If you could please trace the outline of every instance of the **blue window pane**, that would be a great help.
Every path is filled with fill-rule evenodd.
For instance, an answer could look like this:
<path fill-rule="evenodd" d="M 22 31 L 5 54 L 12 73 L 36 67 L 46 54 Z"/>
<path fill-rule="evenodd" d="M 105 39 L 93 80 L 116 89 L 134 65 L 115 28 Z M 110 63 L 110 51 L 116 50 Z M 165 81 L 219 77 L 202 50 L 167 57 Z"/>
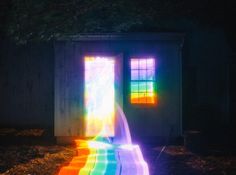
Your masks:
<path fill-rule="evenodd" d="M 137 70 L 131 70 L 131 80 L 139 80 L 139 71 Z"/>
<path fill-rule="evenodd" d="M 154 80 L 155 79 L 155 75 L 154 70 L 147 70 L 147 75 L 146 80 Z"/>
<path fill-rule="evenodd" d="M 146 80 L 147 78 L 147 71 L 145 70 L 139 70 L 139 74 L 140 72 L 139 76 L 139 80 Z"/>

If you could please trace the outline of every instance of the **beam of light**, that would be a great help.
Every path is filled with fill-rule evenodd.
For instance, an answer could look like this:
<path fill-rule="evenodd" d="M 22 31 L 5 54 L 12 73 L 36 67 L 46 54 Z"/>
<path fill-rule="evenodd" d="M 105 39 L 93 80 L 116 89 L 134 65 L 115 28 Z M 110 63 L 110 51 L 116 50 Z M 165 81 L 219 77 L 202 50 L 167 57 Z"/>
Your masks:
<path fill-rule="evenodd" d="M 58 175 L 149 175 L 148 166 L 143 157 L 139 145 L 132 145 L 128 123 L 122 110 L 118 105 L 117 110 L 117 115 L 118 119 L 114 121 L 115 112 L 114 105 L 115 101 L 114 78 L 114 65 L 115 63 L 113 58 L 103 57 L 85 57 L 85 105 L 86 111 L 85 116 L 86 128 L 85 136 L 91 136 L 94 138 L 90 140 L 75 140 L 76 146 L 77 154 L 71 161 L 68 166 L 65 166 L 61 168 Z M 145 99 L 147 102 L 147 97 L 148 95 L 152 97 L 152 84 L 143 84 L 137 85 L 141 90 L 144 85 L 145 89 L 150 86 L 150 94 L 145 90 L 146 95 Z M 114 133 L 115 131 L 115 127 L 123 131 Z M 108 137 L 113 137 L 114 142 L 112 144 Z M 145 61 L 146 67 L 149 63 L 149 61 Z M 123 137 L 117 139 L 116 137 Z"/>
<path fill-rule="evenodd" d="M 155 90 L 155 59 L 153 58 L 132 58 L 130 62 L 131 74 L 131 82 L 130 86 L 131 96 L 130 94 L 132 104 L 156 104 L 157 102 L 157 94 Z"/>
<path fill-rule="evenodd" d="M 85 111 L 86 109 L 85 117 L 86 137 L 93 137 L 98 135 L 108 137 L 114 136 L 114 105 L 115 101 L 114 78 L 115 60 L 111 57 L 87 57 L 86 55 L 85 60 Z"/>
<path fill-rule="evenodd" d="M 103 142 L 99 142 L 92 140 L 84 141 L 86 140 L 76 140 L 77 147 L 77 151 L 78 155 L 73 158 L 69 165 L 61 168 L 58 175 L 149 175 L 148 165 L 144 160 L 139 146 L 130 144 L 119 145 L 109 144 L 105 143 L 105 148 Z"/>

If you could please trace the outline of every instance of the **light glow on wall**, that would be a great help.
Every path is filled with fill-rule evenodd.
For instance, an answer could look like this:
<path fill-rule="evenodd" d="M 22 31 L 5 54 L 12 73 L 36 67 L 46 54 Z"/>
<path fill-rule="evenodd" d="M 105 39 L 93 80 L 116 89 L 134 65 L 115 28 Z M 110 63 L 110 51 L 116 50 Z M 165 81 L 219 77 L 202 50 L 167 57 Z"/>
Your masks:
<path fill-rule="evenodd" d="M 115 101 L 114 79 L 115 69 L 115 59 L 112 57 L 90 57 L 86 56 L 85 59 L 85 111 L 86 109 L 85 118 L 86 136 L 91 137 L 98 136 L 103 136 L 110 137 L 114 136 L 114 119 L 115 111 L 114 113 Z"/>
<path fill-rule="evenodd" d="M 134 104 L 155 104 L 157 101 L 157 96 L 155 90 L 155 59 L 153 58 L 132 58 L 130 62 L 131 74 L 131 82 L 130 86 L 131 94 L 131 103 Z"/>

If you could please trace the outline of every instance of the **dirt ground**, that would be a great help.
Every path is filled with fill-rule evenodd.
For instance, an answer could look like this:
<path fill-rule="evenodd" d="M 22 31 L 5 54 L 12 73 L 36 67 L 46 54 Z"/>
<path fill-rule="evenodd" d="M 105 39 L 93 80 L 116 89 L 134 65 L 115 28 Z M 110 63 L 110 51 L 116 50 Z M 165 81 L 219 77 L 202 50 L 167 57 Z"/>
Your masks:
<path fill-rule="evenodd" d="M 57 174 L 58 170 L 62 165 L 66 165 L 71 159 L 75 153 L 74 148 L 70 147 L 56 146 L 58 145 L 50 146 L 28 146 L 24 145 L 22 146 L 18 146 L 0 147 L 0 175 L 52 175 Z"/>
<path fill-rule="evenodd" d="M 228 153 L 226 154 L 215 154 L 203 155 L 195 154 L 189 151 L 183 146 L 169 146 L 165 147 L 161 146 L 155 146 L 145 145 L 141 147 L 145 158 L 148 163 L 150 171 L 150 175 L 236 175 L 236 155 Z M 19 144 L 15 143 L 7 144 L 0 144 L 0 175 L 56 175 L 61 167 L 68 164 L 74 155 L 76 154 L 74 146 L 61 146 L 54 144 L 39 144 L 30 142 L 30 144 L 25 144 L 22 142 Z M 13 129 L 9 130 L 0 129 L 1 143 L 6 142 L 9 135 L 16 137 L 21 141 L 21 137 L 32 139 L 32 136 L 36 137 L 40 137 L 44 134 L 42 130 L 24 130 L 18 131 Z"/>
<path fill-rule="evenodd" d="M 74 146 L 61 146 L 57 145 L 52 141 L 52 137 L 48 136 L 45 130 L 39 129 L 20 129 L 4 128 L 0 128 L 0 175 L 56 175 L 58 172 L 61 166 L 68 164 L 72 158 L 76 153 Z"/>
<path fill-rule="evenodd" d="M 155 147 L 152 149 L 143 149 L 144 155 L 149 164 L 150 174 L 153 175 L 236 175 L 236 155 L 201 155 L 195 154 L 187 150 L 186 150 L 184 146 L 168 146 L 163 149 L 163 147 Z M 160 155 L 161 149 L 163 151 Z"/>

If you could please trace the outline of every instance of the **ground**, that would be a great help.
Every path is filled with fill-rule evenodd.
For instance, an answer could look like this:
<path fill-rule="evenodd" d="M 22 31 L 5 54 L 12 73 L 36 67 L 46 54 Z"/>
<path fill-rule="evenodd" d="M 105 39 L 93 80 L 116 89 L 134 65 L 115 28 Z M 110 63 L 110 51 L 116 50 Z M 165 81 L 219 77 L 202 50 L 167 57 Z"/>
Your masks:
<path fill-rule="evenodd" d="M 18 138 L 18 140 L 31 139 L 42 136 L 44 131 L 35 129 L 27 130 L 4 129 L 0 129 L 1 142 L 0 151 L 0 175 L 56 175 L 58 172 L 61 166 L 67 165 L 75 154 L 75 147 L 71 146 L 60 146 L 53 143 L 45 144 L 45 141 L 41 142 L 36 141 L 34 142 L 28 142 L 25 144 L 22 142 L 18 144 L 12 141 L 8 145 L 9 139 L 7 138 L 11 137 Z M 143 145 L 142 148 L 144 156 L 148 163 L 151 175 L 236 175 L 236 155 L 230 154 L 221 154 L 217 153 L 205 155 L 195 154 L 189 151 L 183 146 L 157 146 Z"/>
<path fill-rule="evenodd" d="M 195 154 L 189 151 L 183 146 L 168 146 L 166 147 L 155 147 L 152 149 L 147 149 L 149 150 L 144 149 L 144 154 L 147 158 L 149 165 L 151 175 L 236 175 L 236 156 L 230 155 L 201 155 Z M 160 155 L 161 149 L 163 151 Z"/>
<path fill-rule="evenodd" d="M 53 146 L 27 146 L 16 146 L 4 147 L 0 147 L 0 174 L 3 175 L 52 175 L 56 174 L 61 166 L 69 162 L 75 152 L 74 153 L 74 148 L 70 147 L 64 147 L 55 145 Z"/>

